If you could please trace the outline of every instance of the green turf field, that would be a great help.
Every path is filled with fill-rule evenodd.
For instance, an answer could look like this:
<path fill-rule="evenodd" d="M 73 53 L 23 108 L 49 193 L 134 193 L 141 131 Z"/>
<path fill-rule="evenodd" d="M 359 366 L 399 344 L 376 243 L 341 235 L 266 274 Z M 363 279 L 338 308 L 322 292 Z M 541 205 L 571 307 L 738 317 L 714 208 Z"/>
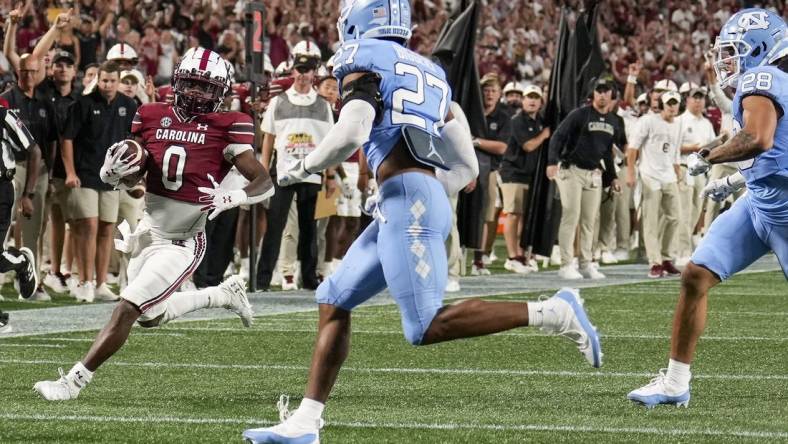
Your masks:
<path fill-rule="evenodd" d="M 666 365 L 672 312 L 678 288 L 677 280 L 583 290 L 589 314 L 604 335 L 605 366 L 592 370 L 568 341 L 524 329 L 494 336 L 419 348 L 408 345 L 401 334 L 397 309 L 393 306 L 366 307 L 355 312 L 353 348 L 324 415 L 327 422 L 321 437 L 323 443 L 660 442 L 787 442 L 788 432 L 788 285 L 780 272 L 741 275 L 716 289 L 710 299 L 708 325 L 693 370 L 695 377 L 689 410 L 666 407 L 647 410 L 626 401 L 626 392 L 648 382 L 650 374 Z M 37 398 L 31 387 L 37 380 L 56 377 L 59 365 L 67 370 L 89 345 L 96 331 L 0 339 L 0 443 L 69 442 L 205 442 L 239 442 L 242 429 L 277 421 L 276 401 L 281 393 L 291 394 L 297 406 L 304 386 L 316 325 L 315 312 L 258 317 L 252 330 L 242 330 L 237 320 L 175 323 L 158 330 L 135 329 L 127 346 L 97 373 L 91 385 L 72 403 L 48 403 Z M 536 295 L 510 295 L 505 299 L 525 299 Z"/>

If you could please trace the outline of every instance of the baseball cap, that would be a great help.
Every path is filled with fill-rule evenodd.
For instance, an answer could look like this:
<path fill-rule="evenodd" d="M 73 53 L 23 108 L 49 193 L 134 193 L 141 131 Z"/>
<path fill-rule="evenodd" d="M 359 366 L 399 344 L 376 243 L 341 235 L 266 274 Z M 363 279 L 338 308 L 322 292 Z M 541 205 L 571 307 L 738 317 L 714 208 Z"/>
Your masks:
<path fill-rule="evenodd" d="M 599 77 L 594 84 L 594 91 L 605 90 L 605 91 L 614 89 L 614 85 L 612 80 L 607 77 Z"/>
<path fill-rule="evenodd" d="M 637 97 L 636 101 L 638 104 L 643 103 L 648 103 L 647 93 L 642 93 Z"/>
<path fill-rule="evenodd" d="M 682 94 L 689 93 L 691 89 L 698 88 L 698 85 L 693 82 L 685 82 L 680 86 L 679 91 Z"/>
<path fill-rule="evenodd" d="M 130 77 L 134 79 L 137 84 L 144 84 L 144 78 L 141 72 L 137 70 L 123 70 L 120 75 L 120 79 L 121 81 L 125 79 Z"/>
<path fill-rule="evenodd" d="M 667 91 L 661 95 L 661 100 L 663 104 L 668 104 L 669 100 L 674 100 L 679 103 L 681 103 L 681 97 L 679 93 L 675 91 Z"/>
<path fill-rule="evenodd" d="M 524 89 L 522 85 L 518 82 L 509 82 L 504 86 L 503 90 L 503 94 L 505 95 L 511 92 L 515 92 L 517 93 L 524 94 Z"/>
<path fill-rule="evenodd" d="M 690 97 L 694 96 L 698 94 L 705 96 L 708 94 L 707 88 L 705 87 L 697 86 L 697 84 L 694 88 L 690 89 L 689 94 Z"/>
<path fill-rule="evenodd" d="M 65 60 L 69 62 L 69 63 L 73 65 L 75 63 L 75 59 L 73 55 L 69 52 L 64 50 L 59 50 L 54 56 L 52 60 L 52 63 L 56 63 L 60 61 Z"/>
<path fill-rule="evenodd" d="M 525 87 L 523 93 L 524 96 L 527 96 L 531 94 L 537 94 L 540 98 L 543 97 L 543 93 L 541 88 L 536 85 L 531 84 Z"/>
<path fill-rule="evenodd" d="M 496 83 L 499 87 L 500 85 L 500 80 L 497 74 L 498 73 L 491 72 L 486 74 L 482 77 L 480 81 L 480 85 L 483 87 L 489 84 Z"/>
<path fill-rule="evenodd" d="M 678 87 L 674 81 L 668 79 L 664 79 L 659 81 L 654 85 L 653 90 L 658 91 L 678 91 Z"/>
<path fill-rule="evenodd" d="M 299 68 L 316 69 L 318 66 L 318 58 L 305 54 L 299 54 L 295 56 L 293 63 L 293 68 Z"/>

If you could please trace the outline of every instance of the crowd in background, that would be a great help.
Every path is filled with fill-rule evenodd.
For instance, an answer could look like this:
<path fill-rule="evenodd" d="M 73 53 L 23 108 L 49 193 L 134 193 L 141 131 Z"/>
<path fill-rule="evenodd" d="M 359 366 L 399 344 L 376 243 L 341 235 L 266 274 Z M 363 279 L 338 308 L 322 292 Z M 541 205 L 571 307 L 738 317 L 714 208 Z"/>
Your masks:
<path fill-rule="evenodd" d="M 198 45 L 218 52 L 235 66 L 236 83 L 226 108 L 256 113 L 260 124 L 273 96 L 291 87 L 298 45 L 315 46 L 322 66 L 314 68 L 313 86 L 336 110 L 337 88 L 324 66 L 339 45 L 336 24 L 339 0 L 267 0 L 265 24 L 266 69 L 273 80 L 260 98 L 250 98 L 244 80 L 244 0 L 146 0 L 4 1 L 0 2 L 4 44 L 0 59 L 1 90 L 10 90 L 24 79 L 55 88 L 71 81 L 74 99 L 94 91 L 102 61 L 116 60 L 120 91 L 140 104 L 155 100 L 168 100 L 168 84 L 181 53 Z M 681 95 L 681 111 L 702 88 L 702 116 L 712 122 L 715 136 L 730 129 L 729 115 L 718 102 L 726 100 L 722 91 L 712 91 L 713 76 L 704 57 L 724 21 L 744 4 L 738 0 L 660 1 L 602 0 L 597 29 L 610 79 L 609 89 L 618 99 L 607 110 L 622 116 L 628 141 L 637 134 L 638 116 L 660 111 L 661 93 L 674 90 Z M 482 0 L 477 42 L 477 57 L 488 119 L 496 112 L 501 126 L 489 135 L 476 135 L 475 147 L 495 165 L 509 157 L 509 167 L 530 164 L 507 155 L 536 136 L 541 143 L 551 137 L 540 126 L 539 109 L 543 107 L 553 59 L 561 5 L 572 8 L 571 22 L 585 2 L 569 0 L 561 1 Z M 637 203 L 631 188 L 623 205 L 631 217 L 596 223 L 594 260 L 612 261 L 637 258 L 638 236 L 628 234 L 638 230 Z M 509 236 L 520 232 L 524 196 L 507 197 L 498 175 L 479 179 L 486 184 L 486 237 L 470 268 L 477 275 L 494 259 L 493 244 L 500 210 L 517 208 L 521 218 L 509 219 Z M 423 54 L 429 54 L 445 21 L 460 2 L 456 0 L 412 0 L 414 31 L 409 47 Z M 362 224 L 328 219 L 318 224 L 317 244 L 326 236 L 330 238 L 320 252 L 317 279 L 330 272 Z M 335 192 L 350 197 L 355 186 L 364 197 L 371 192 L 366 171 L 353 171 L 358 183 L 349 183 L 342 168 L 324 173 L 320 183 L 329 195 Z M 518 247 L 516 240 L 506 239 L 509 271 L 525 274 L 537 270 L 536 260 Z M 41 268 L 56 277 L 41 280 L 58 292 L 72 287 L 67 278 L 78 267 L 51 265 Z M 233 224 L 223 229 L 237 234 L 236 256 L 246 256 L 248 215 L 243 210 Z M 51 262 L 51 251 L 62 253 L 63 237 L 53 236 L 51 247 L 43 231 L 37 234 L 44 262 Z M 454 277 L 466 272 L 455 241 L 448 242 Z M 298 287 L 297 270 L 273 275 L 272 285 Z M 66 125 L 55 124 L 49 140 L 59 146 L 68 133 Z M 702 233 L 709 220 L 695 214 L 688 236 Z M 27 74 L 25 53 L 41 60 L 35 74 Z M 297 244 L 298 229 L 272 230 Z M 266 208 L 260 207 L 259 235 L 266 233 Z M 781 12 L 788 15 L 788 6 L 780 2 L 760 2 Z M 689 253 L 671 245 L 666 252 L 678 260 Z M 626 171 L 627 154 L 621 154 L 616 169 Z M 40 210 L 45 219 L 53 216 L 47 207 Z M 530 143 L 528 152 L 539 149 L 541 144 Z M 456 279 L 450 279 L 451 290 L 459 289 Z M 96 277 L 99 285 L 114 278 Z M 298 219 L 296 214 L 289 214 L 290 226 Z M 289 260 L 302 259 L 300 249 Z M 108 269 L 120 272 L 123 266 L 111 265 Z M 610 232 L 624 231 L 611 241 Z M 70 182 L 65 170 L 62 187 Z M 283 254 L 294 249 L 283 244 Z M 24 235 L 17 228 L 17 243 Z M 353 210 L 351 218 L 363 218 Z M 103 294 L 110 299 L 115 295 L 110 291 Z M 68 231 L 82 233 L 72 225 Z"/>

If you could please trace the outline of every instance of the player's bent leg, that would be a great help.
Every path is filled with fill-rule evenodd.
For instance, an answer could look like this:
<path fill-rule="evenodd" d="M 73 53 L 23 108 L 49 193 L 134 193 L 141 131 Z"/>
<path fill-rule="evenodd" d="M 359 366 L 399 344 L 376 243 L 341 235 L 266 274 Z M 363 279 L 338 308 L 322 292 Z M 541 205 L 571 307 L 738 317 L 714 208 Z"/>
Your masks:
<path fill-rule="evenodd" d="M 698 340 L 705 328 L 708 293 L 711 288 L 749 265 L 767 252 L 769 247 L 758 234 L 750 210 L 749 198 L 745 196 L 734 203 L 733 207 L 715 220 L 693 255 L 682 275 L 681 290 L 674 317 L 671 345 L 671 358 L 667 368 L 662 370 L 650 383 L 629 393 L 626 398 L 650 408 L 660 404 L 688 406 L 690 395 L 691 365 Z"/>
<path fill-rule="evenodd" d="M 130 331 L 134 323 L 139 317 L 141 313 L 134 305 L 127 301 L 121 301 L 114 309 L 110 320 L 102 330 L 81 362 L 76 363 L 68 373 L 64 373 L 62 369 L 58 369 L 60 374 L 60 379 L 52 381 L 39 381 L 34 386 L 34 390 L 40 394 L 44 399 L 52 401 L 76 399 L 82 389 L 92 380 L 93 372 L 102 364 L 119 350 L 127 340 Z"/>
<path fill-rule="evenodd" d="M 321 417 L 324 404 L 335 382 L 341 366 L 349 353 L 351 310 L 384 289 L 386 284 L 378 253 L 377 243 L 379 231 L 379 221 L 373 221 L 352 244 L 339 268 L 318 287 L 316 294 L 320 316 L 317 339 L 313 354 L 305 397 L 292 415 L 285 414 L 286 406 L 279 405 L 282 423 L 272 427 L 245 430 L 242 437 L 251 443 L 319 443 L 319 430 L 322 425 Z"/>

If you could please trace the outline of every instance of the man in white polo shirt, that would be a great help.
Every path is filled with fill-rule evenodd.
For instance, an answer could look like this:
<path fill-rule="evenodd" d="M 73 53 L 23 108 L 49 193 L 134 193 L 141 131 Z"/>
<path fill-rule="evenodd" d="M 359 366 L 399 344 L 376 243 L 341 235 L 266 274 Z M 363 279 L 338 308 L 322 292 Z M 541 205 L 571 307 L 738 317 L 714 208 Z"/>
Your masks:
<path fill-rule="evenodd" d="M 671 261 L 672 244 L 678 227 L 679 205 L 678 178 L 680 174 L 679 163 L 680 157 L 679 144 L 681 136 L 680 122 L 676 119 L 680 102 L 680 94 L 674 91 L 666 91 L 660 98 L 660 112 L 647 115 L 640 119 L 638 130 L 632 140 L 627 155 L 628 185 L 635 186 L 635 164 L 639 154 L 640 158 L 638 169 L 642 184 L 642 222 L 646 252 L 651 268 L 648 276 L 652 278 L 680 274 Z M 664 218 L 664 229 L 660 232 L 660 216 Z"/>
<path fill-rule="evenodd" d="M 304 52 L 296 54 L 293 64 L 293 86 L 272 99 L 263 119 L 262 128 L 264 135 L 262 158 L 263 165 L 268 169 L 274 149 L 277 159 L 275 167 L 271 169 L 271 177 L 276 178 L 276 172 L 286 171 L 290 164 L 305 157 L 317 147 L 333 125 L 333 114 L 330 104 L 317 94 L 312 84 L 319 62 L 319 53 Z M 322 178 L 319 171 L 296 184 L 281 186 L 275 181 L 276 192 L 272 198 L 267 213 L 268 223 L 258 264 L 257 285 L 262 290 L 268 290 L 280 250 L 281 240 L 294 195 L 298 213 L 298 258 L 301 262 L 301 274 L 305 289 L 316 289 L 319 283 L 317 279 L 317 229 L 314 217 L 318 192 L 321 188 Z M 294 277 L 290 275 L 284 277 L 288 284 L 293 284 Z"/>
<path fill-rule="evenodd" d="M 701 147 L 715 138 L 715 133 L 711 122 L 703 115 L 706 99 L 706 89 L 701 87 L 694 87 L 688 91 L 686 99 L 686 110 L 678 119 L 682 128 L 681 139 L 681 170 L 679 178 L 680 208 L 680 216 L 676 250 L 678 254 L 677 264 L 683 266 L 687 263 L 692 252 L 692 235 L 703 207 L 704 201 L 700 196 L 702 191 L 706 184 L 706 177 L 702 175 L 696 176 L 688 175 L 686 169 L 686 159 L 690 153 L 697 152 Z"/>

